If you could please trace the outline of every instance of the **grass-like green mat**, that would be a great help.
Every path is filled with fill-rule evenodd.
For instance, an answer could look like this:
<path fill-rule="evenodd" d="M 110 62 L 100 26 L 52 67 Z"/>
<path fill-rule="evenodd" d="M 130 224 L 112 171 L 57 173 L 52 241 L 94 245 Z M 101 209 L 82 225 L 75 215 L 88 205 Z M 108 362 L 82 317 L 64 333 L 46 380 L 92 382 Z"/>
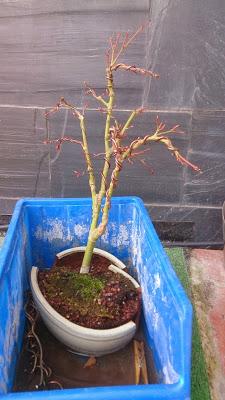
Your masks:
<path fill-rule="evenodd" d="M 204 355 L 202 348 L 198 325 L 195 313 L 194 312 L 193 325 L 192 352 L 192 365 L 191 388 L 191 400 L 210 400 L 211 398 L 210 394 L 205 362 Z M 165 249 L 169 257 L 177 275 L 179 278 L 188 296 L 191 300 L 191 292 L 190 281 L 189 276 L 187 270 L 187 263 L 185 259 L 184 252 L 183 248 L 174 248 L 170 249 Z"/>

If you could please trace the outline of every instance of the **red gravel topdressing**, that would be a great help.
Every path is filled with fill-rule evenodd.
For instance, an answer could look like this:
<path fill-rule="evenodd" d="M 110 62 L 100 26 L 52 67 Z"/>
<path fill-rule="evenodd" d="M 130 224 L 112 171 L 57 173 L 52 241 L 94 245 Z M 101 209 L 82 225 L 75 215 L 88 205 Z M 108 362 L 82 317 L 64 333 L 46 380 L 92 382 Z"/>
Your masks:
<path fill-rule="evenodd" d="M 40 289 L 47 300 L 54 309 L 70 321 L 82 326 L 95 329 L 106 329 L 115 327 L 123 324 L 134 318 L 138 311 L 140 306 L 140 293 L 129 280 L 120 274 L 115 273 L 108 270 L 110 262 L 102 256 L 96 255 L 93 256 L 92 264 L 90 274 L 78 274 L 84 253 L 75 253 L 57 261 L 56 265 L 51 270 L 45 271 L 40 271 L 38 277 Z"/>

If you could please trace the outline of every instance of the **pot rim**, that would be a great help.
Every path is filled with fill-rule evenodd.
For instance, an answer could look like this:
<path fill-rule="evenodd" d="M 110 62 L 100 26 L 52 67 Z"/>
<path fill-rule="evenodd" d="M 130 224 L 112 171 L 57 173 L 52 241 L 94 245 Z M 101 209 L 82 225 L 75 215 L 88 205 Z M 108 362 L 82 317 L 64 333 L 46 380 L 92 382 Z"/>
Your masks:
<path fill-rule="evenodd" d="M 108 259 L 116 264 L 118 268 L 125 269 L 126 267 L 126 265 L 115 256 L 105 250 L 95 247 L 93 253 L 99 254 Z M 74 252 L 81 252 L 85 251 L 86 247 L 87 246 L 81 246 L 77 247 L 73 247 L 62 251 L 56 254 L 56 257 L 59 259 L 63 258 L 64 256 L 72 254 Z"/>
<path fill-rule="evenodd" d="M 77 334 L 81 337 L 89 337 L 90 333 L 97 339 L 100 333 L 103 341 L 105 337 L 106 341 L 112 334 L 119 337 L 124 330 L 129 330 L 136 326 L 135 322 L 131 320 L 128 322 L 117 327 L 106 329 L 96 329 L 84 327 L 72 322 L 68 320 L 56 311 L 48 302 L 43 295 L 39 287 L 37 278 L 38 274 L 38 267 L 33 266 L 31 270 L 31 287 L 35 294 L 38 301 L 41 305 L 41 307 L 45 309 L 48 314 L 55 320 L 55 324 L 60 325 L 61 329 L 63 329 L 62 326 L 63 325 L 65 331 L 70 330 L 76 327 L 76 336 Z M 120 268 L 113 265 L 108 266 L 113 272 L 117 272 L 125 276 L 133 283 L 136 288 L 140 287 L 137 281 L 127 273 Z M 77 250 L 82 252 L 83 250 Z M 84 248 L 86 246 L 81 246 Z M 61 254 L 62 252 L 56 255 Z"/>

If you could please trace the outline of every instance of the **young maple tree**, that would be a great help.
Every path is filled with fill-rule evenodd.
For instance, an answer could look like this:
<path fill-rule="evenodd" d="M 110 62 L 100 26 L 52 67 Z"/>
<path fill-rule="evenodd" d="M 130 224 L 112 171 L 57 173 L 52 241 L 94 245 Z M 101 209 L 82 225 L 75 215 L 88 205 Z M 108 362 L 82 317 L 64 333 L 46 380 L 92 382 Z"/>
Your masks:
<path fill-rule="evenodd" d="M 146 132 L 143 136 L 138 136 L 127 145 L 124 145 L 124 139 L 135 118 L 146 110 L 142 107 L 136 109 L 131 112 L 126 122 L 122 125 L 114 118 L 113 113 L 116 93 L 114 83 L 114 73 L 121 70 L 153 78 L 159 78 L 158 74 L 146 69 L 132 65 L 127 65 L 121 62 L 120 59 L 124 52 L 137 36 L 145 28 L 142 24 L 133 34 L 125 33 L 114 34 L 109 40 L 109 48 L 106 54 L 106 92 L 105 96 L 99 95 L 94 90 L 85 84 L 86 93 L 92 96 L 101 105 L 99 111 L 105 114 L 104 149 L 104 161 L 101 176 L 100 186 L 97 190 L 92 158 L 93 154 L 90 153 L 88 145 L 88 137 L 86 127 L 86 121 L 85 110 L 82 111 L 62 98 L 55 107 L 46 113 L 47 118 L 50 113 L 59 111 L 62 108 L 70 110 L 73 116 L 79 121 L 81 133 L 81 139 L 76 139 L 69 137 L 63 137 L 53 140 L 47 140 L 44 142 L 49 144 L 54 143 L 58 151 L 62 144 L 66 142 L 79 145 L 81 148 L 85 157 L 92 199 L 92 217 L 86 249 L 84 255 L 80 273 L 88 273 L 89 271 L 94 248 L 97 240 L 105 231 L 107 225 L 111 200 L 114 190 L 117 185 L 120 173 L 126 160 L 131 162 L 132 159 L 146 151 L 139 149 L 152 143 L 158 143 L 163 144 L 178 162 L 191 168 L 195 171 L 200 171 L 198 167 L 190 162 L 180 154 L 179 150 L 174 146 L 168 134 L 179 133 L 179 125 L 175 125 L 171 128 L 167 128 L 157 115 L 154 131 L 150 132 Z M 103 199 L 105 200 L 102 207 Z"/>

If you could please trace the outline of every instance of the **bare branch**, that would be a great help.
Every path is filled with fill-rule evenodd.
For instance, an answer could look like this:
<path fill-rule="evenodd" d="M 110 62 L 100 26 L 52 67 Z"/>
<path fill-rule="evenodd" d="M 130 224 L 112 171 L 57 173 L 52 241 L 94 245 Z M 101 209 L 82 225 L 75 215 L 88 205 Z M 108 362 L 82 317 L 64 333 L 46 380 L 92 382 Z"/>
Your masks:
<path fill-rule="evenodd" d="M 193 169 L 194 171 L 199 172 L 201 171 L 199 167 L 192 163 L 188 161 L 185 157 L 181 155 L 179 151 L 172 143 L 172 142 L 168 137 L 164 136 L 164 135 L 173 131 L 176 126 L 171 129 L 167 131 L 161 132 L 160 137 L 158 134 L 157 129 L 157 127 L 155 132 L 151 134 L 145 136 L 141 138 L 139 137 L 132 141 L 131 143 L 123 153 L 122 157 L 124 161 L 127 158 L 132 157 L 133 154 L 135 154 L 133 151 L 146 144 L 152 142 L 159 142 L 165 145 L 170 152 L 175 156 L 176 160 L 182 164 L 187 166 Z"/>
<path fill-rule="evenodd" d="M 72 114 L 78 118 L 79 120 L 83 120 L 83 115 L 74 105 L 67 102 L 64 98 L 63 96 L 60 100 L 61 107 L 68 108 L 70 111 L 71 109 Z"/>
<path fill-rule="evenodd" d="M 62 96 L 60 100 L 54 108 L 47 113 L 46 117 L 52 112 L 57 112 L 60 108 L 64 108 L 69 109 L 72 113 L 72 115 L 79 119 L 82 136 L 82 141 L 66 137 L 53 140 L 46 140 L 45 143 L 55 143 L 57 150 L 60 150 L 61 144 L 65 142 L 69 142 L 74 143 L 81 145 L 82 149 L 84 153 L 87 166 L 87 170 L 89 174 L 89 184 L 92 196 L 93 203 L 97 202 L 96 201 L 96 186 L 93 166 L 88 146 L 87 136 L 85 122 L 84 113 L 85 107 L 83 110 L 83 114 L 72 104 L 68 103 Z"/>
<path fill-rule="evenodd" d="M 138 35 L 144 30 L 146 24 L 141 24 L 134 33 L 130 35 L 127 31 L 123 37 L 122 38 L 122 34 L 120 32 L 116 37 L 116 39 L 110 38 L 110 48 L 109 53 L 111 53 L 110 62 L 111 67 L 114 65 L 122 54 L 137 36 Z M 122 43 L 119 42 L 122 41 Z"/>
<path fill-rule="evenodd" d="M 118 69 L 120 69 L 131 72 L 138 74 L 144 75 L 146 76 L 150 76 L 154 78 L 159 78 L 160 76 L 159 74 L 152 72 L 154 71 L 144 69 L 144 68 L 137 67 L 134 65 L 127 65 L 123 63 L 121 63 L 114 65 L 112 68 L 113 71 L 115 71 Z"/>
<path fill-rule="evenodd" d="M 181 155 L 178 149 L 173 145 L 171 140 L 168 137 L 162 136 L 160 137 L 159 137 L 157 141 L 163 143 L 172 154 L 173 155 L 174 155 L 177 161 L 183 165 L 185 165 L 189 167 L 194 170 L 194 171 L 199 172 L 201 171 L 199 167 L 196 165 L 188 161 L 185 157 Z"/>
<path fill-rule="evenodd" d="M 108 106 L 107 100 L 106 102 L 101 95 L 97 95 L 94 89 L 90 88 L 85 81 L 84 83 L 86 90 L 86 94 L 88 95 L 92 95 L 95 99 L 106 107 Z"/>
<path fill-rule="evenodd" d="M 132 152 L 132 155 L 130 156 L 134 157 L 138 156 L 150 151 L 150 148 L 142 150 L 141 150 L 137 152 Z"/>
<path fill-rule="evenodd" d="M 175 125 L 171 128 L 170 129 L 165 131 L 166 125 L 165 123 L 160 122 L 159 116 L 157 114 L 156 121 L 156 131 L 157 135 L 163 134 L 163 135 L 171 133 L 179 133 L 181 134 L 185 132 L 181 130 L 178 130 L 179 127 L 180 129 L 180 125 Z"/>
<path fill-rule="evenodd" d="M 135 117 L 143 112 L 144 112 L 144 107 L 139 107 L 141 108 L 136 109 L 133 111 L 132 112 L 128 118 L 126 122 L 122 128 L 119 134 L 120 138 L 122 138 L 125 134 L 127 130 L 131 127 L 131 123 L 132 123 Z"/>
<path fill-rule="evenodd" d="M 152 167 L 147 163 L 145 159 L 138 160 L 140 161 L 140 162 L 148 172 L 152 175 L 154 174 L 154 171 Z"/>
<path fill-rule="evenodd" d="M 61 97 L 59 102 L 56 105 L 56 106 L 49 110 L 49 111 L 45 113 L 46 118 L 52 113 L 58 112 L 61 108 L 66 108 L 72 111 L 72 114 L 78 118 L 79 119 L 84 116 L 79 112 L 79 110 L 73 105 L 68 103 L 64 98 L 65 97 Z"/>
<path fill-rule="evenodd" d="M 81 171 L 75 170 L 73 171 L 76 177 L 79 178 L 85 175 L 86 171 L 87 170 Z"/>
<path fill-rule="evenodd" d="M 111 49 L 111 58 L 110 63 L 112 64 L 114 59 L 116 48 L 117 50 L 121 37 L 121 32 L 117 33 L 114 40 L 114 33 L 112 36 L 109 40 Z"/>
<path fill-rule="evenodd" d="M 74 139 L 70 137 L 61 137 L 61 138 L 50 140 L 48 139 L 43 142 L 45 144 L 55 144 L 57 152 L 58 151 L 59 151 L 61 147 L 61 145 L 65 142 L 73 143 L 75 144 L 79 144 L 82 148 L 84 151 L 83 147 L 83 143 L 81 141 Z"/>

